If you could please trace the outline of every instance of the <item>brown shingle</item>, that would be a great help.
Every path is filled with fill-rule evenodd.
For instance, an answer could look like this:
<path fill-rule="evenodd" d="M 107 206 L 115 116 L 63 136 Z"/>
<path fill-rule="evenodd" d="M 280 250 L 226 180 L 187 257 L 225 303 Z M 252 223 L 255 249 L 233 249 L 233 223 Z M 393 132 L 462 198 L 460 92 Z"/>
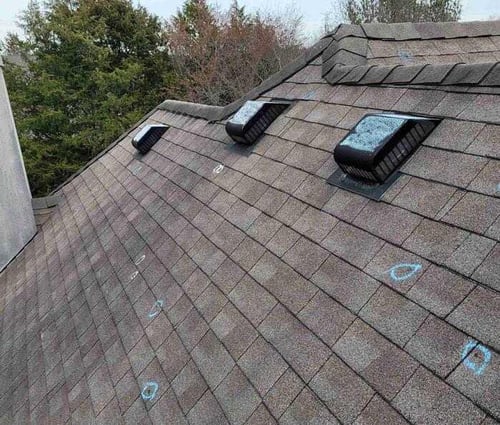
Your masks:
<path fill-rule="evenodd" d="M 443 378 L 447 377 L 450 372 L 460 363 L 461 359 L 462 350 L 467 341 L 467 336 L 450 325 L 443 321 L 433 316 L 429 316 L 418 331 L 405 346 L 405 350 L 409 352 L 412 356 Z"/>
<path fill-rule="evenodd" d="M 404 242 L 403 246 L 411 251 L 415 252 L 429 259 L 442 263 L 446 261 L 460 245 L 464 242 L 468 235 L 467 232 L 463 231 L 451 226 L 427 220 L 423 220 L 410 237 Z"/>
<path fill-rule="evenodd" d="M 287 370 L 288 366 L 275 349 L 262 338 L 260 336 L 248 349 L 243 356 L 239 359 L 238 364 L 242 370 L 257 390 L 261 396 L 265 395 L 282 375 Z"/>
<path fill-rule="evenodd" d="M 417 367 L 417 364 L 407 353 L 390 342 L 358 318 L 333 347 L 334 352 L 339 356 L 352 368 L 364 378 L 381 394 L 391 400 L 401 389 L 411 376 Z"/>
<path fill-rule="evenodd" d="M 347 423 L 352 423 L 372 397 L 374 392 L 364 381 L 351 370 L 336 356 L 333 354 L 330 358 L 310 382 L 310 386 L 317 395 L 342 422 Z"/>
<path fill-rule="evenodd" d="M 319 399 L 307 388 L 305 388 L 286 411 L 281 418 L 281 423 L 285 425 L 301 424 L 306 423 L 312 423 L 338 425 L 339 423 L 326 407 L 320 403 Z"/>
<path fill-rule="evenodd" d="M 401 346 L 405 345 L 418 329 L 428 315 L 427 311 L 382 285 L 360 312 L 360 316 L 392 341 Z"/>
<path fill-rule="evenodd" d="M 375 292 L 380 284 L 368 275 L 358 270 L 354 267 L 334 256 L 330 256 L 313 276 L 311 280 L 336 300 L 351 310 L 358 312 L 361 308 Z"/>
<path fill-rule="evenodd" d="M 318 292 L 314 297 L 298 314 L 298 318 L 324 341 L 331 347 L 340 336 L 341 336 L 354 320 L 355 316 L 342 306 L 327 295 L 322 292 Z"/>
<path fill-rule="evenodd" d="M 432 425 L 437 424 L 451 424 L 455 425 L 470 424 L 480 424 L 485 415 L 468 400 L 457 391 L 447 385 L 422 367 L 420 367 L 408 383 L 396 397 L 394 401 L 395 407 L 406 417 L 413 422 Z"/>
<path fill-rule="evenodd" d="M 239 368 L 235 367 L 231 373 L 227 376 L 217 389 L 214 394 L 228 418 L 231 424 L 243 425 L 256 408 L 260 401 L 258 395 L 252 387 L 248 380 Z"/>
<path fill-rule="evenodd" d="M 349 262 L 350 262 L 361 268 L 365 267 L 381 248 L 383 245 L 383 241 L 373 236 L 368 233 L 353 226 L 339 222 L 323 241 L 322 245 L 334 254 Z"/>
<path fill-rule="evenodd" d="M 259 330 L 262 334 L 283 356 L 307 383 L 326 361 L 330 354 L 330 350 L 299 321 L 289 313 L 281 306 L 278 305 L 260 325 Z"/>
<path fill-rule="evenodd" d="M 465 297 L 474 287 L 473 283 L 443 268 L 439 268 L 433 265 L 431 265 L 409 292 L 408 296 L 413 300 L 438 316 L 443 317 L 452 311 Z"/>
<path fill-rule="evenodd" d="M 497 292 L 477 286 L 467 297 L 448 317 L 448 321 L 460 329 L 493 346 L 498 348 L 500 345 L 499 337 L 500 321 L 500 317 L 498 305 L 500 302 L 500 297 Z"/>

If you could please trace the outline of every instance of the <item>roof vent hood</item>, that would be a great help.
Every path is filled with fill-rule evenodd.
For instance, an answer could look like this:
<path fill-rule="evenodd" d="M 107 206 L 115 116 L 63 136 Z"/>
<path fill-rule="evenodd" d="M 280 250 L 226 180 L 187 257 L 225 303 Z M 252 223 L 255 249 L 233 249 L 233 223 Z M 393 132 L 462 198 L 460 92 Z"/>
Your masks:
<path fill-rule="evenodd" d="M 334 157 L 340 169 L 330 177 L 329 182 L 336 185 L 374 199 L 379 199 L 384 192 L 398 177 L 397 171 L 400 167 L 433 130 L 440 123 L 439 119 L 387 113 L 367 114 L 346 136 L 336 147 L 334 151 Z"/>
<path fill-rule="evenodd" d="M 146 154 L 157 142 L 169 127 L 165 125 L 146 125 L 135 136 L 132 141 L 132 145 L 142 154 Z"/>
<path fill-rule="evenodd" d="M 439 120 L 435 119 L 392 114 L 368 114 L 356 126 L 335 148 L 334 157 L 340 168 L 348 175 L 376 183 L 384 183 L 393 172 L 405 161 L 436 126 Z"/>
<path fill-rule="evenodd" d="M 253 144 L 264 132 L 275 119 L 285 110 L 289 107 L 289 103 L 255 101 L 247 101 L 240 109 L 226 124 L 226 130 L 229 136 L 236 142 L 246 144 Z"/>

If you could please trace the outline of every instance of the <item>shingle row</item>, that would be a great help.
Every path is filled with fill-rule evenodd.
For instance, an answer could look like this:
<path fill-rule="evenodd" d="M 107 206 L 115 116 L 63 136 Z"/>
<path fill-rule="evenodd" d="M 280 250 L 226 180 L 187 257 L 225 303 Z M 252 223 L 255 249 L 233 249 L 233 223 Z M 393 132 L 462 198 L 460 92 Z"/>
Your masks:
<path fill-rule="evenodd" d="M 500 87 L 500 62 L 491 63 L 463 64 L 423 64 L 406 66 L 402 65 L 385 66 L 359 65 L 350 66 L 336 65 L 323 77 L 331 84 L 351 84 L 370 85 L 389 84 L 418 85 L 461 86 Z"/>

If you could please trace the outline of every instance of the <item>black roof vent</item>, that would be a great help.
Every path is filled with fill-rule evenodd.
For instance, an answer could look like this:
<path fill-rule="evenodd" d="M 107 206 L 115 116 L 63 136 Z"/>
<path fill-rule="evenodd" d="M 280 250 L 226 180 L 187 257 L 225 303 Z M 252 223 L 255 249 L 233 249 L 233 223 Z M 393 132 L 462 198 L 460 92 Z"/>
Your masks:
<path fill-rule="evenodd" d="M 290 104 L 288 103 L 253 101 L 247 101 L 240 109 L 226 124 L 226 130 L 228 134 L 235 142 L 246 144 L 251 144 L 255 142 L 269 126 Z"/>
<path fill-rule="evenodd" d="M 340 168 L 348 175 L 375 183 L 384 183 L 388 178 L 411 154 L 436 126 L 439 120 L 429 118 L 390 114 L 368 114 L 356 126 L 335 148 L 334 157 Z"/>
<path fill-rule="evenodd" d="M 374 199 L 379 199 L 384 192 L 398 177 L 397 170 L 439 123 L 440 119 L 383 113 L 366 115 L 335 148 L 334 157 L 340 169 L 330 177 L 329 182 L 336 185 L 364 195 Z"/>
<path fill-rule="evenodd" d="M 133 139 L 132 144 L 140 153 L 144 154 L 148 152 L 152 147 L 161 137 L 169 127 L 165 125 L 145 125 L 136 135 Z"/>

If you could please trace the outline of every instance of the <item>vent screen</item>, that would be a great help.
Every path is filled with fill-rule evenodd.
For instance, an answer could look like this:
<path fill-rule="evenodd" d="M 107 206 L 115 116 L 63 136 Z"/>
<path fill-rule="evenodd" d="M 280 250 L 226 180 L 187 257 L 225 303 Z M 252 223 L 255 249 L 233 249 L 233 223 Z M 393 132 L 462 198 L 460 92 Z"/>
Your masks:
<path fill-rule="evenodd" d="M 439 120 L 430 118 L 391 114 L 368 114 L 356 126 L 335 148 L 334 157 L 341 170 L 353 178 L 376 184 L 383 184 L 402 164 L 438 124 Z"/>
<path fill-rule="evenodd" d="M 284 110 L 288 108 L 289 103 L 268 102 L 254 101 L 247 101 L 243 106 L 226 124 L 226 130 L 229 136 L 236 142 L 246 144 L 252 144 L 260 137 L 269 126 Z"/>
<path fill-rule="evenodd" d="M 148 152 L 157 142 L 169 127 L 165 125 L 147 125 L 141 129 L 141 131 L 132 139 L 132 144 L 140 153 L 144 154 Z"/>

